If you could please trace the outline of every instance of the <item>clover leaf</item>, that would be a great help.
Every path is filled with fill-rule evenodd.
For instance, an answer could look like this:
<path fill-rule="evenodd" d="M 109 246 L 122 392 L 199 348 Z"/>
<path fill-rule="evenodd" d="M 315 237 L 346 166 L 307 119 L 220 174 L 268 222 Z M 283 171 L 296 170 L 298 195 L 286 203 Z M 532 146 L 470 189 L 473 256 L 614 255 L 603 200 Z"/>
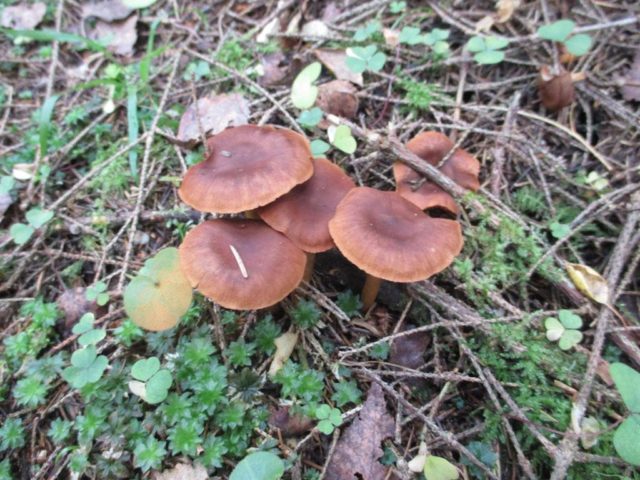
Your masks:
<path fill-rule="evenodd" d="M 149 357 L 151 358 L 138 360 L 132 367 L 131 374 L 135 380 L 129 382 L 129 387 L 132 392 L 148 403 L 153 404 L 157 404 L 163 401 L 167 397 L 169 388 L 171 387 L 173 381 L 170 371 L 166 369 L 160 369 L 160 360 L 156 357 Z"/>
<path fill-rule="evenodd" d="M 359 28 L 355 33 L 353 39 L 358 42 L 367 40 L 376 33 L 381 30 L 381 23 L 376 20 L 370 22 L 363 27 Z"/>
<path fill-rule="evenodd" d="M 13 241 L 18 245 L 22 245 L 26 243 L 31 237 L 36 230 L 32 226 L 21 223 L 15 223 L 9 228 L 9 233 Z"/>
<path fill-rule="evenodd" d="M 327 435 L 332 433 L 334 429 L 342 424 L 342 415 L 339 409 L 333 408 L 326 404 L 322 404 L 316 409 L 315 416 L 320 421 L 317 426 L 319 431 Z"/>
<path fill-rule="evenodd" d="M 346 125 L 339 125 L 337 126 L 329 126 L 328 133 L 329 139 L 332 145 L 345 153 L 350 154 L 354 153 L 357 147 L 357 144 L 351 133 L 351 129 Z"/>
<path fill-rule="evenodd" d="M 502 50 L 509 44 L 508 40 L 500 37 L 492 36 L 487 37 L 477 36 L 473 36 L 467 43 L 465 47 L 466 50 L 474 54 L 474 60 L 480 64 L 497 64 L 504 60 L 505 56 L 504 52 Z"/>
<path fill-rule="evenodd" d="M 88 301 L 94 301 L 100 306 L 104 306 L 109 300 L 109 296 L 106 292 L 107 286 L 105 282 L 100 281 L 95 284 L 91 286 L 87 287 L 85 295 Z"/>
<path fill-rule="evenodd" d="M 314 62 L 302 69 L 293 82 L 291 90 L 291 100 L 294 106 L 300 109 L 308 109 L 312 107 L 318 95 L 318 87 L 312 84 L 319 78 L 321 71 L 321 64 L 318 62 Z"/>
<path fill-rule="evenodd" d="M 25 216 L 28 223 L 27 224 L 19 223 L 13 224 L 10 228 L 9 232 L 12 239 L 17 245 L 22 245 L 26 243 L 36 231 L 50 221 L 53 217 L 53 212 L 41 209 L 40 207 L 35 207 L 26 212 Z"/>
<path fill-rule="evenodd" d="M 298 122 L 305 128 L 311 128 L 316 126 L 322 119 L 323 115 L 323 111 L 318 107 L 314 107 L 313 109 L 307 110 L 302 111 L 298 118 Z"/>
<path fill-rule="evenodd" d="M 106 329 L 94 329 L 93 324 L 95 320 L 94 314 L 89 312 L 83 315 L 72 329 L 72 333 L 80 336 L 78 339 L 78 343 L 82 346 L 86 346 L 91 344 L 95 344 L 105 338 L 106 334 Z"/>
<path fill-rule="evenodd" d="M 312 141 L 311 140 L 310 145 L 312 154 L 315 158 L 321 156 L 325 153 L 330 149 L 330 145 L 322 140 L 316 139 Z"/>
<path fill-rule="evenodd" d="M 587 53 L 590 49 L 592 45 L 592 38 L 586 34 L 579 34 L 570 36 L 575 28 L 575 22 L 568 19 L 564 19 L 542 26 L 538 29 L 537 33 L 540 38 L 557 42 L 563 44 L 569 53 L 575 56 L 581 56 Z"/>
<path fill-rule="evenodd" d="M 347 56 L 345 62 L 349 69 L 356 73 L 361 73 L 367 70 L 375 72 L 380 71 L 383 67 L 386 61 L 386 55 L 378 50 L 375 45 L 369 45 L 364 47 L 358 47 L 348 48 L 346 51 Z"/>
<path fill-rule="evenodd" d="M 61 376 L 74 388 L 81 388 L 88 384 L 97 382 L 102 376 L 108 365 L 108 360 L 106 356 L 97 354 L 96 346 L 92 344 L 74 352 L 71 357 L 71 366 L 64 369 Z"/>
<path fill-rule="evenodd" d="M 546 335 L 549 341 L 558 341 L 559 347 L 563 350 L 568 350 L 581 342 L 583 335 L 578 329 L 582 327 L 582 318 L 568 310 L 560 310 L 558 313 L 559 320 L 555 318 L 551 317 L 545 320 Z"/>
<path fill-rule="evenodd" d="M 432 455 L 428 455 L 426 458 L 423 470 L 424 475 L 426 480 L 455 480 L 459 478 L 459 473 L 456 467 L 444 458 Z"/>

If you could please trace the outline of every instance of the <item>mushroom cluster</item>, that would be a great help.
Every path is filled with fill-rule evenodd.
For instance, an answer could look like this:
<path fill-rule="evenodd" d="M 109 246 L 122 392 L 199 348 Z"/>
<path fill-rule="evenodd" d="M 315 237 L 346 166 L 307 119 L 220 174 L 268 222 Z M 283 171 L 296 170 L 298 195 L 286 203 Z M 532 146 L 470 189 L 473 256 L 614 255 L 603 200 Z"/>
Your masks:
<path fill-rule="evenodd" d="M 463 243 L 460 224 L 457 220 L 441 217 L 435 212 L 444 212 L 449 217 L 455 217 L 459 209 L 454 199 L 437 185 L 424 180 L 421 175 L 397 161 L 393 168 L 397 186 L 396 193 L 357 186 L 341 168 L 324 158 L 312 158 L 308 141 L 298 133 L 279 127 L 246 125 L 227 129 L 207 141 L 208 158 L 188 171 L 179 190 L 179 195 L 185 203 L 201 211 L 219 214 L 244 214 L 243 218 L 218 218 L 204 222 L 189 232 L 179 250 L 182 268 L 192 286 L 225 308 L 236 309 L 260 309 L 276 304 L 311 275 L 315 254 L 336 247 L 350 261 L 367 274 L 362 296 L 365 310 L 374 303 L 381 281 L 410 282 L 426 279 L 446 268 L 461 251 Z M 463 187 L 472 190 L 478 190 L 479 162 L 463 149 L 454 149 L 451 140 L 438 132 L 423 132 L 409 141 L 406 147 Z"/>

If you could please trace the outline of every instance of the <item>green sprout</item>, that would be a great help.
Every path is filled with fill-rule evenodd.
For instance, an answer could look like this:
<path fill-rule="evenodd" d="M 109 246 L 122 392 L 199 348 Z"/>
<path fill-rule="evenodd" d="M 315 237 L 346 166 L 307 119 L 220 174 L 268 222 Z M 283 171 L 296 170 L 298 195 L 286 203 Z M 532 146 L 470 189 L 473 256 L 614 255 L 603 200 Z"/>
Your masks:
<path fill-rule="evenodd" d="M 474 60 L 478 63 L 483 65 L 488 64 L 496 64 L 501 62 L 505 59 L 505 54 L 502 50 L 507 47 L 509 41 L 506 39 L 494 36 L 482 37 L 484 36 L 475 36 L 470 38 L 465 47 L 466 50 L 474 54 Z"/>
<path fill-rule="evenodd" d="M 586 34 L 581 34 L 571 35 L 576 25 L 572 20 L 564 19 L 547 25 L 542 26 L 537 30 L 537 34 L 540 38 L 557 42 L 563 44 L 568 52 L 575 56 L 581 56 L 586 54 L 590 49 L 592 45 L 592 38 Z"/>
<path fill-rule="evenodd" d="M 89 345 L 74 352 L 71 357 L 71 366 L 64 369 L 61 376 L 74 388 L 81 388 L 86 385 L 97 382 L 102 376 L 108 365 L 108 360 L 106 356 L 102 355 L 97 356 L 97 351 L 95 345 Z"/>
<path fill-rule="evenodd" d="M 339 409 L 333 408 L 326 404 L 322 404 L 316 409 L 315 414 L 316 418 L 320 420 L 316 428 L 321 432 L 328 435 L 332 433 L 336 427 L 340 426 L 343 422 L 341 413 Z"/>
<path fill-rule="evenodd" d="M 558 316 L 559 320 L 551 316 L 545 320 L 546 335 L 548 340 L 553 342 L 558 341 L 559 347 L 563 350 L 568 350 L 581 342 L 583 335 L 580 329 L 583 323 L 581 317 L 568 310 L 558 310 Z"/>
<path fill-rule="evenodd" d="M 345 61 L 347 67 L 355 73 L 362 73 L 366 71 L 378 72 L 383 68 L 386 61 L 386 55 L 382 52 L 379 51 L 375 45 L 370 45 L 363 47 L 346 48 L 347 57 Z"/>

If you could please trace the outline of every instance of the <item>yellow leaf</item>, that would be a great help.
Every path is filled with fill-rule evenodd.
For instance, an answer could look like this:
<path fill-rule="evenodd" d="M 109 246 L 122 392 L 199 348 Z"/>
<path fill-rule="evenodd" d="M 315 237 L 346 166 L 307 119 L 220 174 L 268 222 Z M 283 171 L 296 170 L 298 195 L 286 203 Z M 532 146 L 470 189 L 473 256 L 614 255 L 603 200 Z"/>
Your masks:
<path fill-rule="evenodd" d="M 273 340 L 276 347 L 276 351 L 269 370 L 269 375 L 273 376 L 282 368 L 291 355 L 297 342 L 298 337 L 297 333 L 288 332 Z"/>
<path fill-rule="evenodd" d="M 602 304 L 607 305 L 609 301 L 609 289 L 606 281 L 598 272 L 587 266 L 579 264 L 567 263 L 565 267 L 569 276 L 577 288 L 586 296 L 596 302 Z"/>

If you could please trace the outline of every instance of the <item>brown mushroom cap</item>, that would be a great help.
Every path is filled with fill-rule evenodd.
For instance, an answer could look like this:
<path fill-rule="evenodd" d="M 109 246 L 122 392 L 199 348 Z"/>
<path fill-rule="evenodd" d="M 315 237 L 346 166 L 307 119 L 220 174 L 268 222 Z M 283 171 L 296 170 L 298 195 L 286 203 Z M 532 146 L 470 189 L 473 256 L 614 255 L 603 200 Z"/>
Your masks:
<path fill-rule="evenodd" d="M 446 192 L 439 186 L 429 181 L 425 181 L 417 188 L 415 188 L 418 182 L 425 180 L 423 176 L 408 166 L 400 162 L 395 162 L 393 166 L 393 172 L 396 183 L 396 190 L 401 196 L 414 204 L 423 211 L 432 208 L 442 208 L 457 216 L 459 208 L 453 197 Z"/>
<path fill-rule="evenodd" d="M 329 229 L 337 247 L 347 259 L 366 272 L 376 277 L 397 282 L 411 282 L 426 279 L 446 268 L 461 251 L 463 243 L 459 222 L 450 220 L 430 217 L 413 204 L 394 192 L 385 192 L 366 187 L 359 187 L 351 190 L 338 206 L 336 214 L 329 224 Z"/>
<path fill-rule="evenodd" d="M 227 219 L 216 219 L 202 223 L 188 233 L 179 249 L 181 267 L 193 287 L 225 308 L 242 310 L 259 309 L 273 305 L 284 298 L 297 287 L 303 277 L 307 256 L 283 235 L 270 228 L 262 222 L 253 220 Z M 234 248 L 237 253 L 239 261 L 234 253 Z"/>
<path fill-rule="evenodd" d="M 185 176 L 179 191 L 182 200 L 195 209 L 206 212 L 225 213 L 237 213 L 250 210 L 268 204 L 289 191 L 294 187 L 310 178 L 313 172 L 312 156 L 309 144 L 305 137 L 291 130 L 269 126 L 242 125 L 238 127 L 230 128 L 212 137 L 207 142 L 209 157 L 202 162 L 190 168 Z"/>
<path fill-rule="evenodd" d="M 456 149 L 455 151 L 440 169 L 444 175 L 449 177 L 458 184 L 464 188 L 474 191 L 478 190 L 480 186 L 478 178 L 480 167 L 478 160 L 463 149 Z M 445 135 L 438 132 L 429 131 L 420 133 L 411 139 L 406 145 L 409 150 L 432 165 L 436 167 L 439 163 L 454 146 L 454 143 Z"/>
<path fill-rule="evenodd" d="M 555 75 L 551 66 L 543 65 L 540 69 L 538 80 L 539 93 L 542 104 L 549 110 L 553 112 L 557 111 L 572 104 L 575 98 L 575 91 L 571 73 L 561 67 L 559 72 Z"/>
<path fill-rule="evenodd" d="M 334 246 L 328 227 L 328 222 L 334 215 L 337 206 L 347 193 L 356 186 L 341 168 L 324 158 L 314 159 L 314 174 L 308 181 L 298 186 L 272 203 L 257 210 L 258 215 L 271 227 L 282 233 L 294 242 L 298 247 L 307 252 L 314 253 L 325 251 Z"/>

